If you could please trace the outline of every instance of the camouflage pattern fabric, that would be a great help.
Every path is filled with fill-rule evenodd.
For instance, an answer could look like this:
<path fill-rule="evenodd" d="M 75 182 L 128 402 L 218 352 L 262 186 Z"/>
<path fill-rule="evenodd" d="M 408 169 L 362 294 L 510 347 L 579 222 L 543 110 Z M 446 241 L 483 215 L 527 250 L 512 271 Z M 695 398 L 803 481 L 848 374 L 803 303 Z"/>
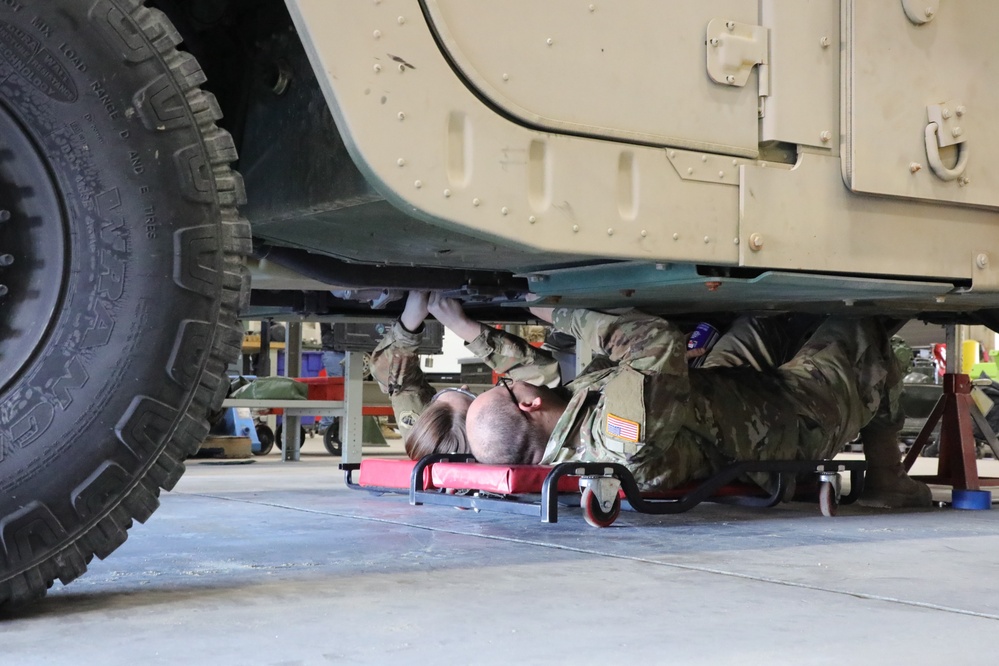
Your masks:
<path fill-rule="evenodd" d="M 542 463 L 578 460 L 617 462 L 627 465 L 643 488 L 666 488 L 704 477 L 734 461 L 821 458 L 832 456 L 866 424 L 876 419 L 891 427 L 902 424 L 900 408 L 889 397 L 903 375 L 883 327 L 876 319 L 826 319 L 790 361 L 777 367 L 762 366 L 758 371 L 749 363 L 689 370 L 685 358 L 685 336 L 677 327 L 661 319 L 635 313 L 619 317 L 586 311 L 559 309 L 553 314 L 556 327 L 581 338 L 619 363 L 616 367 L 579 377 L 568 386 L 574 393 L 548 444 Z M 763 360 L 774 355 L 759 350 L 758 328 L 737 325 L 718 342 L 728 351 L 743 346 L 748 356 Z"/>
<path fill-rule="evenodd" d="M 383 392 L 389 394 L 401 435 L 404 439 L 437 391 L 427 380 L 422 371 L 416 350 L 422 338 L 422 331 L 410 332 L 397 320 L 379 343 L 370 358 L 371 373 Z M 478 337 L 465 345 L 470 355 L 478 357 L 499 373 L 508 374 L 515 379 L 537 385 L 558 386 L 561 380 L 557 360 L 547 351 L 530 346 L 526 341 L 504 331 L 484 326 Z"/>

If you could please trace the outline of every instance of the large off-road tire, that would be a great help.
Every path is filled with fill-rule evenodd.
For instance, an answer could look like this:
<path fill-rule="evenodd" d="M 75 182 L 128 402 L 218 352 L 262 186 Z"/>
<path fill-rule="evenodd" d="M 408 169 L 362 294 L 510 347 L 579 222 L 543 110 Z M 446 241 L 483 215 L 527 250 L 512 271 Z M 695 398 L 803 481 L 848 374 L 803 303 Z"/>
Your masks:
<path fill-rule="evenodd" d="M 103 558 L 124 542 L 133 520 L 145 521 L 158 505 L 159 489 L 171 489 L 185 470 L 182 461 L 196 450 L 209 429 L 204 415 L 220 402 L 229 384 L 220 378 L 241 347 L 241 331 L 235 320 L 248 286 L 240 257 L 250 250 L 249 227 L 236 213 L 243 194 L 241 179 L 228 166 L 236 156 L 231 138 L 214 124 L 222 116 L 214 98 L 199 89 L 204 77 L 195 59 L 177 50 L 180 39 L 165 15 L 144 7 L 141 0 L 0 0 L 0 212 L 0 339 L 0 606 L 41 597 L 56 578 L 65 583 L 82 574 L 93 555 Z"/>

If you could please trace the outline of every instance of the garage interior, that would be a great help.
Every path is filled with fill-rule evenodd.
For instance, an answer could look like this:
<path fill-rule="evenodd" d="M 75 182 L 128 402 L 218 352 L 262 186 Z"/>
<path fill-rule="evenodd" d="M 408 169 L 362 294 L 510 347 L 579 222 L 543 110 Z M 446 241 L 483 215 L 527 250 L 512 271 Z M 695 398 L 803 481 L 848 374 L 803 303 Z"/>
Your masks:
<path fill-rule="evenodd" d="M 278 447 L 265 455 L 192 458 L 178 487 L 164 495 L 156 519 L 133 528 L 125 545 L 68 587 L 56 584 L 45 599 L 4 616 L 5 653 L 17 663 L 69 663 L 41 655 L 73 655 L 73 664 L 191 663 L 234 664 L 380 664 L 427 657 L 450 663 L 750 663 L 931 663 L 946 658 L 961 663 L 981 659 L 991 645 L 991 622 L 999 621 L 996 512 L 955 510 L 947 487 L 934 486 L 934 509 L 889 511 L 842 505 L 835 517 L 822 517 L 815 502 L 787 502 L 765 509 L 704 503 L 683 514 L 659 516 L 626 511 L 606 530 L 587 525 L 578 506 L 561 507 L 556 523 L 543 524 L 537 517 L 427 505 L 411 506 L 408 497 L 349 488 L 336 458 L 310 430 L 295 457 Z M 362 446 L 365 461 L 405 458 L 401 439 L 390 436 Z M 991 456 L 977 461 L 980 476 L 999 476 L 999 463 Z M 933 474 L 938 459 L 920 456 L 911 472 Z M 941 332 L 920 326 L 908 332 L 917 342 Z M 846 452 L 839 459 L 860 460 L 861 454 Z"/>

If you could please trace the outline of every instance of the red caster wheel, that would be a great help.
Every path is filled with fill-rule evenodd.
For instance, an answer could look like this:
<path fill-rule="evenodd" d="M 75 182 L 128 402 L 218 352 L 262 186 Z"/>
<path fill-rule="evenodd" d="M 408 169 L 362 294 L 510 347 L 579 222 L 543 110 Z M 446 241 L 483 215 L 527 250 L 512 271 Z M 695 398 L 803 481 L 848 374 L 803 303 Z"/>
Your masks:
<path fill-rule="evenodd" d="M 580 503 L 586 522 L 595 527 L 607 527 L 614 523 L 621 511 L 621 501 L 619 496 L 615 495 L 612 500 L 602 504 L 592 487 L 587 487 L 582 492 Z"/>
<path fill-rule="evenodd" d="M 836 491 L 835 484 L 831 482 L 825 481 L 820 484 L 819 493 L 819 507 L 823 516 L 829 517 L 833 517 L 837 514 L 838 508 L 838 494 Z"/>

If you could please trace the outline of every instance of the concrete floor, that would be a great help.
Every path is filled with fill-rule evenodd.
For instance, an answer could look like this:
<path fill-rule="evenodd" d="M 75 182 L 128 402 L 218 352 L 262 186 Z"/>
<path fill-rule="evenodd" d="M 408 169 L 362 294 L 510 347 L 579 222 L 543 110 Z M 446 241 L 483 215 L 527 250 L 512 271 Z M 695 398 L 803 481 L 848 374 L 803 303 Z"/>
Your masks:
<path fill-rule="evenodd" d="M 147 525 L 135 527 L 125 545 L 68 587 L 56 585 L 44 601 L 1 618 L 0 664 L 141 664 L 280 665 L 409 663 L 421 658 L 443 664 L 872 664 L 991 663 L 999 623 L 999 511 L 964 512 L 946 509 L 886 513 L 845 506 L 836 519 L 821 518 L 815 505 L 791 504 L 765 510 L 703 505 L 684 515 L 657 517 L 626 513 L 609 530 L 590 529 L 575 510 L 566 511 L 557 525 L 544 525 L 528 517 L 409 506 L 405 499 L 350 491 L 318 439 L 309 439 L 300 463 L 281 463 L 275 454 L 238 465 L 191 460 L 188 472 Z M 999 464 L 983 460 L 982 473 L 999 477 Z M 366 456 L 397 452 L 392 449 L 366 449 Z"/>

